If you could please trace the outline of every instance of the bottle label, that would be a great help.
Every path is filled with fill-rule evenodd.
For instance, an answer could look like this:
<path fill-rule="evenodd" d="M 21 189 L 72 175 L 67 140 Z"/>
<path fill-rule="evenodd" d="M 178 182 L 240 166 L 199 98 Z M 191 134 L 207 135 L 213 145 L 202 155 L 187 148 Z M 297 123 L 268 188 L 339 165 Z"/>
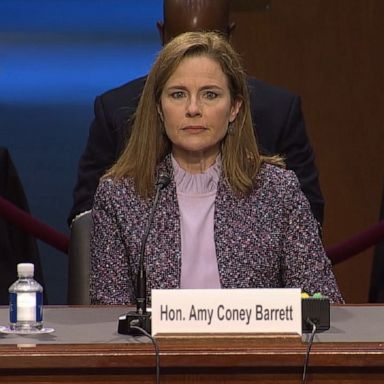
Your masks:
<path fill-rule="evenodd" d="M 18 293 L 10 293 L 10 323 L 16 323 L 22 321 L 26 321 L 41 322 L 43 316 L 42 309 L 43 305 L 42 292 L 20 292 Z"/>

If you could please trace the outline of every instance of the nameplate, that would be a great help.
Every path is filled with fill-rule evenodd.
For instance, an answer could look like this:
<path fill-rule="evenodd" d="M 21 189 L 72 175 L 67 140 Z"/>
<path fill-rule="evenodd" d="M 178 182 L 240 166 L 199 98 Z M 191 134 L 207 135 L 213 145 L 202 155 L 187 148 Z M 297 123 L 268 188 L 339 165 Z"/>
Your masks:
<path fill-rule="evenodd" d="M 201 333 L 296 333 L 301 335 L 302 330 L 301 307 L 301 290 L 294 288 L 284 289 L 194 289 L 152 290 L 152 334 Z"/>

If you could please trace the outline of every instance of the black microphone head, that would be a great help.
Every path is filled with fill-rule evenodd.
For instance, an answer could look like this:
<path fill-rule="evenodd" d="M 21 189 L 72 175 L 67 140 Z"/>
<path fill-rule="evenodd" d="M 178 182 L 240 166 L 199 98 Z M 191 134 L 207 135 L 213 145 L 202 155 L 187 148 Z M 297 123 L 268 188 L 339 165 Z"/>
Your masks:
<path fill-rule="evenodd" d="M 157 179 L 156 185 L 162 189 L 166 187 L 167 187 L 171 180 L 168 174 L 164 172 L 160 172 Z"/>

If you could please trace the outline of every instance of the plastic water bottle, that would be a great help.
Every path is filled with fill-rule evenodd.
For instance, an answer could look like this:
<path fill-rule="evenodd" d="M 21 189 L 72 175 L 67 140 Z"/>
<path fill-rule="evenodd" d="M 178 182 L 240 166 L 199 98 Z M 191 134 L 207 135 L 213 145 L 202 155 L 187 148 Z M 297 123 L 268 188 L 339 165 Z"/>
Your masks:
<path fill-rule="evenodd" d="M 37 332 L 43 328 L 43 288 L 34 278 L 34 265 L 30 263 L 21 263 L 17 265 L 18 280 L 11 285 L 9 289 L 10 309 L 10 328 L 11 330 L 23 333 L 30 333 Z"/>

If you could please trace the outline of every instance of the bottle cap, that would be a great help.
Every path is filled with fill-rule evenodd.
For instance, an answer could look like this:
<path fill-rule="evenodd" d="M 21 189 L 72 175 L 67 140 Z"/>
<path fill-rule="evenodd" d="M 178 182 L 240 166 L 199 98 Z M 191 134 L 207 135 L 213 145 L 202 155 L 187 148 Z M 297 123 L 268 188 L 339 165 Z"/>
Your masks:
<path fill-rule="evenodd" d="M 29 277 L 33 277 L 34 273 L 34 264 L 30 263 L 20 263 L 18 264 L 17 265 L 17 270 L 18 276 Z"/>

